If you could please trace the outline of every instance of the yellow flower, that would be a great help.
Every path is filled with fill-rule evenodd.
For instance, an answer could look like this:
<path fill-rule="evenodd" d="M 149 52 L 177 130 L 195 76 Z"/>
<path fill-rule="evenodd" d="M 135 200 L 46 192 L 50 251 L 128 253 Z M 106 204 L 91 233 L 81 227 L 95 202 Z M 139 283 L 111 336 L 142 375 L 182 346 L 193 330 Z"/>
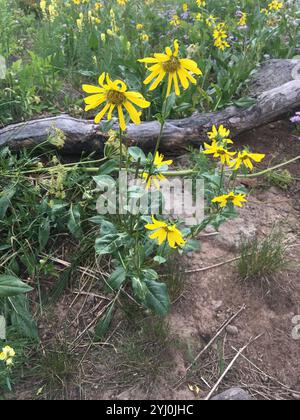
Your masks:
<path fill-rule="evenodd" d="M 0 361 L 4 361 L 5 362 L 7 366 L 9 366 L 13 365 L 13 358 L 14 358 L 16 354 L 14 349 L 13 348 L 9 346 L 4 346 L 6 347 L 2 348 L 2 352 L 0 354 Z"/>
<path fill-rule="evenodd" d="M 247 13 L 243 12 L 242 12 L 240 16 L 239 23 L 238 21 L 238 26 L 243 27 L 247 25 Z"/>
<path fill-rule="evenodd" d="M 173 163 L 173 161 L 171 160 L 164 161 L 164 155 L 163 155 L 158 152 L 157 153 L 154 159 L 153 166 L 153 173 L 143 172 L 142 176 L 146 183 L 146 187 L 148 191 L 152 186 L 152 183 L 158 189 L 160 189 L 161 185 L 161 183 L 165 181 L 166 179 L 164 175 L 160 173 L 161 168 L 163 167 L 167 167 Z"/>
<path fill-rule="evenodd" d="M 40 6 L 43 16 L 43 17 L 47 17 L 47 4 L 46 0 L 41 0 L 40 2 Z"/>
<path fill-rule="evenodd" d="M 283 7 L 283 2 L 281 2 L 277 0 L 273 0 L 270 4 L 269 2 L 268 9 L 271 11 L 278 11 L 282 9 Z"/>
<path fill-rule="evenodd" d="M 217 197 L 212 200 L 213 203 L 219 203 L 222 208 L 226 207 L 229 203 L 232 203 L 234 206 L 243 207 L 243 203 L 247 202 L 246 195 L 247 194 L 241 194 L 241 193 L 236 195 L 234 192 L 231 192 L 231 193 Z"/>
<path fill-rule="evenodd" d="M 208 132 L 208 138 L 213 141 L 220 142 L 225 142 L 228 144 L 233 144 L 233 141 L 229 138 L 230 134 L 230 130 L 225 128 L 223 125 L 220 125 L 218 129 L 215 125 L 214 125 L 211 132 Z"/>
<path fill-rule="evenodd" d="M 156 174 L 152 174 L 152 175 L 147 172 L 143 172 L 142 176 L 146 184 L 146 188 L 147 192 L 150 188 L 151 190 L 152 185 L 156 187 L 159 190 L 161 187 L 161 183 L 165 181 L 166 181 L 166 177 L 162 174 L 158 173 Z"/>
<path fill-rule="evenodd" d="M 140 36 L 141 41 L 145 42 L 149 41 L 149 37 L 146 33 L 142 33 Z"/>
<path fill-rule="evenodd" d="M 188 12 L 189 8 L 188 4 L 186 3 L 185 2 L 182 6 L 183 10 L 183 12 L 186 12 L 184 13 Z"/>
<path fill-rule="evenodd" d="M 230 166 L 231 162 L 231 160 L 236 154 L 236 152 L 230 152 L 225 148 L 224 147 L 219 145 L 215 140 L 211 145 L 205 143 L 204 145 L 206 150 L 205 149 L 203 153 L 209 155 L 207 154 L 212 154 L 214 158 L 220 158 L 222 165 L 228 164 L 226 165 Z"/>
<path fill-rule="evenodd" d="M 217 18 L 212 15 L 211 15 L 206 19 L 206 23 L 208 27 L 210 27 L 214 26 L 217 20 Z"/>
<path fill-rule="evenodd" d="M 205 7 L 206 3 L 206 1 L 204 0 L 196 0 L 196 2 L 199 8 L 200 7 Z"/>
<path fill-rule="evenodd" d="M 156 168 L 160 168 L 164 166 L 168 166 L 172 165 L 173 161 L 174 160 L 170 160 L 164 161 L 164 155 L 157 152 L 157 153 L 154 160 L 154 165 Z"/>
<path fill-rule="evenodd" d="M 145 225 L 146 230 L 155 231 L 153 234 L 149 235 L 149 239 L 157 240 L 158 245 L 162 245 L 163 243 L 167 241 L 170 247 L 174 249 L 178 247 L 183 247 L 186 242 L 183 238 L 182 233 L 177 229 L 176 224 L 168 224 L 168 223 L 156 220 L 154 216 L 152 216 L 152 224 Z"/>
<path fill-rule="evenodd" d="M 215 40 L 214 45 L 219 49 L 222 51 L 223 51 L 227 48 L 230 48 L 230 44 L 225 40 L 221 38 L 219 38 Z"/>
<path fill-rule="evenodd" d="M 99 78 L 99 86 L 83 85 L 82 87 L 85 93 L 93 94 L 84 99 L 86 106 L 85 110 L 88 111 L 96 108 L 105 103 L 105 105 L 95 118 L 95 123 L 98 124 L 107 112 L 108 113 L 107 118 L 111 121 L 113 111 L 117 109 L 120 127 L 124 132 L 126 129 L 126 123 L 123 108 L 127 111 L 132 121 L 137 125 L 139 125 L 141 121 L 140 119 L 141 113 L 136 110 L 135 105 L 141 108 L 147 108 L 151 105 L 150 102 L 146 101 L 142 94 L 135 92 L 128 92 L 126 84 L 123 81 L 119 80 L 112 81 L 107 73 L 103 73 Z"/>
<path fill-rule="evenodd" d="M 172 19 L 170 22 L 171 25 L 174 26 L 179 26 L 181 23 L 180 17 L 178 15 L 174 15 L 173 14 Z"/>
<path fill-rule="evenodd" d="M 166 47 L 165 54 L 154 54 L 154 57 L 149 57 L 144 59 L 138 60 L 140 63 L 153 64 L 148 70 L 152 73 L 145 79 L 144 84 L 149 84 L 154 80 L 149 89 L 151 91 L 155 90 L 167 75 L 168 78 L 167 97 L 170 95 L 173 84 L 174 84 L 175 92 L 178 97 L 180 95 L 179 80 L 185 91 L 189 86 L 189 82 L 196 84 L 197 82 L 193 75 L 193 74 L 202 75 L 202 71 L 198 67 L 197 63 L 190 59 L 181 59 L 178 57 L 179 53 L 179 44 L 177 40 L 174 41 L 174 53 L 170 47 Z"/>
<path fill-rule="evenodd" d="M 260 162 L 265 158 L 265 154 L 251 153 L 245 150 L 246 151 L 240 152 L 238 153 L 238 157 L 229 165 L 235 170 L 237 170 L 243 165 L 251 171 L 252 171 L 254 167 L 252 161 L 259 162 Z"/>
<path fill-rule="evenodd" d="M 224 51 L 225 49 L 230 47 L 230 45 L 227 41 L 228 35 L 225 29 L 225 24 L 223 23 L 219 23 L 214 30 L 213 35 L 214 40 L 214 45 L 221 50 Z"/>

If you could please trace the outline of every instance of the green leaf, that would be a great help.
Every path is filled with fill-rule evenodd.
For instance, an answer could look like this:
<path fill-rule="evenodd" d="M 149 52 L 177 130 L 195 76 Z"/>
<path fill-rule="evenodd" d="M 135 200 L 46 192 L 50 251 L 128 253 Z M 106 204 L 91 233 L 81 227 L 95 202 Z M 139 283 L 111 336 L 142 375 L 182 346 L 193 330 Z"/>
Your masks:
<path fill-rule="evenodd" d="M 21 333 L 25 336 L 34 340 L 38 340 L 38 331 L 37 326 L 29 310 L 28 300 L 26 296 L 22 295 L 21 296 L 17 296 L 10 299 L 10 302 L 13 310 L 11 313 L 11 322 L 14 327 Z"/>
<path fill-rule="evenodd" d="M 0 245 L 0 252 L 3 251 L 5 251 L 12 248 L 12 245 L 10 244 L 2 244 L 4 245 Z"/>
<path fill-rule="evenodd" d="M 188 240 L 185 245 L 183 249 L 184 251 L 184 253 L 192 252 L 196 252 L 200 250 L 201 246 L 200 242 L 197 240 Z"/>
<path fill-rule="evenodd" d="M 133 159 L 136 162 L 140 160 L 141 163 L 145 163 L 147 160 L 147 159 L 143 151 L 138 147 L 130 147 L 128 150 L 129 154 Z"/>
<path fill-rule="evenodd" d="M 11 200 L 17 191 L 14 189 L 6 189 L 1 193 L 0 202 L 0 219 L 4 219 L 4 218 L 6 215 L 7 211 L 11 204 Z"/>
<path fill-rule="evenodd" d="M 162 115 L 164 120 L 165 120 L 169 117 L 174 106 L 176 102 L 176 95 L 173 91 L 169 97 L 167 97 L 164 103 L 163 110 L 163 115 Z"/>
<path fill-rule="evenodd" d="M 154 261 L 161 265 L 167 262 L 167 261 L 164 257 L 160 256 L 156 256 L 155 258 L 154 256 Z"/>
<path fill-rule="evenodd" d="M 257 100 L 253 98 L 249 97 L 244 97 L 234 102 L 234 105 L 241 108 L 245 107 L 249 107 L 256 104 Z"/>
<path fill-rule="evenodd" d="M 18 278 L 10 275 L 0 275 L 0 297 L 11 297 L 15 296 L 32 291 L 33 289 Z"/>
<path fill-rule="evenodd" d="M 108 285 L 114 290 L 118 290 L 126 280 L 126 272 L 123 267 L 119 267 L 112 273 L 110 277 L 107 281 Z"/>
<path fill-rule="evenodd" d="M 165 283 L 160 283 L 153 280 L 147 280 L 146 278 L 145 283 L 148 290 L 145 298 L 145 302 L 146 306 L 160 316 L 165 316 L 170 312 L 171 303 L 167 287 Z"/>
<path fill-rule="evenodd" d="M 93 31 L 90 36 L 89 39 L 89 48 L 94 51 L 97 51 L 98 46 L 99 42 L 98 37 L 95 32 L 96 31 Z"/>
<path fill-rule="evenodd" d="M 121 234 L 111 235 L 105 235 L 104 237 L 98 238 L 97 237 L 95 247 L 97 255 L 104 255 L 111 254 L 117 250 L 122 246 L 125 245 L 125 244 L 128 239 L 128 235 L 125 233 Z"/>
<path fill-rule="evenodd" d="M 103 339 L 107 333 L 113 318 L 114 310 L 114 304 L 112 304 L 106 313 L 104 317 L 100 320 L 96 326 L 95 331 L 95 337 L 96 341 L 100 341 L 103 340 Z"/>
<path fill-rule="evenodd" d="M 114 188 L 116 184 L 116 182 L 111 176 L 103 174 L 104 175 L 100 175 L 93 177 L 93 179 L 96 183 L 99 190 L 102 191 L 106 189 L 109 190 Z"/>
<path fill-rule="evenodd" d="M 135 297 L 139 299 L 139 300 L 143 302 L 145 301 L 148 290 L 146 285 L 139 277 L 133 276 L 131 280 L 132 284 L 132 288 L 134 292 Z"/>
<path fill-rule="evenodd" d="M 39 228 L 39 240 L 40 252 L 43 251 L 47 244 L 49 240 L 50 236 L 50 222 L 48 218 L 47 218 L 43 220 Z"/>
<path fill-rule="evenodd" d="M 108 221 L 103 219 L 103 217 L 102 216 L 101 229 L 101 235 L 103 236 L 111 234 L 116 234 L 118 233 L 117 229 L 114 224 Z"/>
<path fill-rule="evenodd" d="M 69 215 L 68 229 L 77 240 L 81 239 L 83 234 L 81 227 L 81 217 L 80 210 L 78 205 L 75 206 L 71 205 Z"/>
<path fill-rule="evenodd" d="M 99 169 L 99 173 L 102 175 L 109 175 L 114 172 L 116 171 L 116 167 L 117 165 L 115 161 L 114 160 L 110 160 L 101 165 Z"/>

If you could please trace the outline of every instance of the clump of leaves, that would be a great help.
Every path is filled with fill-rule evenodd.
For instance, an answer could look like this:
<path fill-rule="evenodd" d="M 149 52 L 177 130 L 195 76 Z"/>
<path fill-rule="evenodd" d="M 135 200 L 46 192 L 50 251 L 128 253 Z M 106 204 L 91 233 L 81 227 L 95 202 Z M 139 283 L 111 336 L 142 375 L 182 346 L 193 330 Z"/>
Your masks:
<path fill-rule="evenodd" d="M 237 266 L 240 277 L 243 280 L 253 280 L 268 281 L 275 274 L 282 270 L 287 265 L 286 254 L 286 247 L 283 240 L 284 238 L 282 232 L 275 229 L 268 237 L 261 241 L 257 239 L 250 242 L 247 242 L 242 245 L 241 256 Z"/>
<path fill-rule="evenodd" d="M 268 173 L 267 178 L 268 182 L 270 185 L 278 187 L 284 190 L 288 189 L 291 184 L 292 184 L 293 180 L 293 178 L 291 174 L 288 170 L 279 170 L 277 171 L 272 171 Z"/>

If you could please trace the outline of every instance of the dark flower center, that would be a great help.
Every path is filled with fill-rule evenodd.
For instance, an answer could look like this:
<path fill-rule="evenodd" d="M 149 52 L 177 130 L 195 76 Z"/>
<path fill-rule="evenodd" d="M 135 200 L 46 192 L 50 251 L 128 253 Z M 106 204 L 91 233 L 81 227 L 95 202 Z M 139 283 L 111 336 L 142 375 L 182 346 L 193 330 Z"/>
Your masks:
<path fill-rule="evenodd" d="M 110 90 L 107 95 L 107 101 L 114 105 L 120 105 L 124 103 L 126 99 L 125 95 L 121 92 L 113 90 Z"/>
<path fill-rule="evenodd" d="M 162 66 L 164 70 L 168 73 L 172 73 L 177 71 L 180 67 L 180 63 L 178 59 L 178 58 L 174 57 L 171 57 L 169 61 L 162 63 Z"/>

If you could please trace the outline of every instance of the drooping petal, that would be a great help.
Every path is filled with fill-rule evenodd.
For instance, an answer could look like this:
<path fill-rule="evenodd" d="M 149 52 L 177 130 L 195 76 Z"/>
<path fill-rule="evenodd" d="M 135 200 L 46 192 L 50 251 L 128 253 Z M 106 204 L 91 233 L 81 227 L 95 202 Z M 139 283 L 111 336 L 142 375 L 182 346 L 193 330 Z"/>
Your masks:
<path fill-rule="evenodd" d="M 163 80 L 166 74 L 167 73 L 163 70 L 162 69 L 158 77 L 157 78 L 150 87 L 149 90 L 151 91 L 155 90 L 158 86 Z"/>
<path fill-rule="evenodd" d="M 182 70 L 183 69 L 179 69 L 177 73 L 178 73 L 179 78 L 182 85 L 185 90 L 189 87 L 189 83 L 187 78 L 185 74 Z"/>
<path fill-rule="evenodd" d="M 178 96 L 180 96 L 180 89 L 179 87 L 177 74 L 176 71 L 173 75 L 174 84 L 175 90 L 175 94 Z"/>
<path fill-rule="evenodd" d="M 107 119 L 110 121 L 112 118 L 112 114 L 114 110 L 116 105 L 112 104 L 111 104 L 108 114 Z"/>
<path fill-rule="evenodd" d="M 185 69 L 190 71 L 196 74 L 197 75 L 201 75 L 203 74 L 199 67 L 198 66 L 196 62 L 190 59 L 180 59 L 180 62 L 181 64 Z"/>
<path fill-rule="evenodd" d="M 123 104 L 129 115 L 131 119 L 134 123 L 134 124 L 138 125 L 141 123 L 140 114 L 132 104 L 128 101 L 127 101 Z"/>
<path fill-rule="evenodd" d="M 120 105 L 119 104 L 118 109 L 119 122 L 121 130 L 124 131 L 126 130 L 126 123 L 122 107 L 122 105 Z"/>
<path fill-rule="evenodd" d="M 170 247 L 174 249 L 176 248 L 175 243 L 176 242 L 175 239 L 175 232 L 169 232 L 168 235 L 168 243 Z"/>
<path fill-rule="evenodd" d="M 110 106 L 110 105 L 108 102 L 103 109 L 96 115 L 95 119 L 95 123 L 98 124 L 104 116 L 108 110 Z"/>
<path fill-rule="evenodd" d="M 158 76 L 161 70 L 160 69 L 159 67 L 156 71 L 154 71 L 151 73 L 150 74 L 144 81 L 143 83 L 146 85 L 150 83 L 154 78 Z"/>
<path fill-rule="evenodd" d="M 175 40 L 174 43 L 174 57 L 178 57 L 179 53 L 179 44 L 178 40 Z"/>
<path fill-rule="evenodd" d="M 142 95 L 135 92 L 126 92 L 126 98 L 132 102 L 134 104 L 140 107 L 141 108 L 148 108 L 151 104 L 150 102 L 146 101 Z"/>
<path fill-rule="evenodd" d="M 169 73 L 168 85 L 167 90 L 166 96 L 168 96 L 166 97 L 170 96 L 171 91 L 172 87 L 173 75 L 173 73 Z"/>
<path fill-rule="evenodd" d="M 250 152 L 249 157 L 256 162 L 260 162 L 264 159 L 266 155 L 265 154 L 251 153 Z"/>
<path fill-rule="evenodd" d="M 170 56 L 169 56 L 165 54 L 157 53 L 155 54 L 154 55 L 154 56 L 158 61 L 159 62 L 163 63 L 168 61 L 170 60 Z"/>
<path fill-rule="evenodd" d="M 105 100 L 106 98 L 106 96 L 102 94 L 97 94 L 89 96 L 85 98 L 84 97 L 84 102 L 89 105 L 97 103 L 103 99 Z"/>
<path fill-rule="evenodd" d="M 99 77 L 98 84 L 99 82 L 99 85 L 103 87 L 106 75 L 106 74 L 104 71 Z"/>
<path fill-rule="evenodd" d="M 166 241 L 167 237 L 167 233 L 165 229 L 160 229 L 150 235 L 149 236 L 150 239 L 156 239 L 159 245 L 161 245 Z"/>
<path fill-rule="evenodd" d="M 99 87 L 91 85 L 85 85 L 87 84 L 83 85 L 82 86 L 83 91 L 87 93 L 96 94 L 103 93 L 105 90 L 101 87 Z"/>
<path fill-rule="evenodd" d="M 165 51 L 166 51 L 167 56 L 172 57 L 173 53 L 171 48 L 170 47 L 166 47 Z"/>
<path fill-rule="evenodd" d="M 197 84 L 197 80 L 192 76 L 190 72 L 183 68 L 181 68 L 181 69 L 183 73 L 191 83 L 196 84 Z"/>
<path fill-rule="evenodd" d="M 149 58 L 139 59 L 138 62 L 143 63 L 150 64 L 154 63 L 158 63 L 160 61 L 156 58 L 152 57 L 147 57 Z"/>

